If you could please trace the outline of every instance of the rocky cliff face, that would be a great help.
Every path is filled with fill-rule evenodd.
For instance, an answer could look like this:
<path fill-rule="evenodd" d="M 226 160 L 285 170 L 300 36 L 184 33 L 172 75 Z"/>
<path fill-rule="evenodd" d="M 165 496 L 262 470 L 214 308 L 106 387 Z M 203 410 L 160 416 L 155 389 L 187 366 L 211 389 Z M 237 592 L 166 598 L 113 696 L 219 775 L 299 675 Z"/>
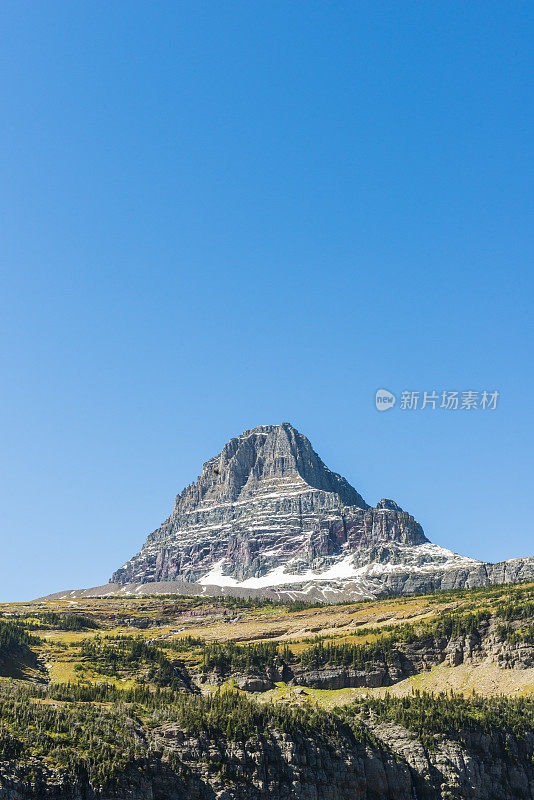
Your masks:
<path fill-rule="evenodd" d="M 510 641 L 499 632 L 500 618 L 490 617 L 479 622 L 477 629 L 472 632 L 452 635 L 431 634 L 406 642 L 401 639 L 380 651 L 369 654 L 364 664 L 358 668 L 327 663 L 320 667 L 304 666 L 296 657 L 285 661 L 279 657 L 263 669 L 253 667 L 240 673 L 233 673 L 228 669 L 203 675 L 201 681 L 209 684 L 220 685 L 232 678 L 238 687 L 249 692 L 262 692 L 275 688 L 276 682 L 282 681 L 289 684 L 313 689 L 334 690 L 349 688 L 370 688 L 389 687 L 411 676 L 421 674 L 440 664 L 454 667 L 464 664 L 475 666 L 495 663 L 500 669 L 525 670 L 534 667 L 534 645 L 528 640 Z M 512 624 L 513 630 L 520 630 L 524 623 L 521 619 Z"/>
<path fill-rule="evenodd" d="M 173 580 L 177 579 L 215 583 L 249 583 L 250 587 L 304 580 L 307 573 L 331 572 L 331 578 L 342 577 L 351 573 L 352 555 L 370 548 L 397 544 L 403 546 L 419 545 L 428 542 L 419 524 L 391 500 L 383 500 L 372 509 L 345 479 L 328 469 L 314 451 L 309 441 L 288 423 L 276 426 L 263 426 L 245 432 L 225 445 L 221 453 L 204 464 L 200 478 L 177 496 L 173 512 L 160 528 L 150 534 L 142 550 L 113 575 L 112 581 L 119 583 Z M 264 579 L 276 569 L 277 575 Z"/>
<path fill-rule="evenodd" d="M 111 582 L 121 585 L 180 581 L 244 589 L 280 587 L 302 591 L 311 598 L 335 599 L 348 588 L 348 596 L 370 596 L 384 591 L 409 592 L 493 582 L 503 577 L 503 571 L 429 543 L 419 523 L 392 500 L 382 500 L 372 508 L 344 478 L 328 469 L 315 452 L 307 438 L 287 423 L 248 430 L 226 444 L 221 453 L 205 463 L 200 477 L 177 496 L 172 514 L 158 529 L 149 535 L 141 551 L 113 574 Z M 517 560 L 511 580 L 534 576 L 534 561 Z"/>
<path fill-rule="evenodd" d="M 532 746 L 532 738 L 523 744 L 524 753 L 516 745 L 511 753 L 499 743 L 498 736 L 472 737 L 467 745 L 444 739 L 430 751 L 409 731 L 399 725 L 388 723 L 374 724 L 369 726 L 376 739 L 374 746 L 357 744 L 347 739 L 336 742 L 336 746 L 321 737 L 290 736 L 276 732 L 242 744 L 211 741 L 206 737 L 188 738 L 177 726 L 167 725 L 158 732 L 158 742 L 164 751 L 174 751 L 192 775 L 199 774 L 202 761 L 225 765 L 225 773 L 231 781 L 225 791 L 212 795 L 197 787 L 188 797 L 216 797 L 220 800 L 258 800 L 265 798 L 276 800 L 439 800 L 473 800 L 484 797 L 488 800 L 530 800 L 534 795 L 534 771 L 526 756 Z M 182 797 L 170 794 L 165 797 Z"/>
<path fill-rule="evenodd" d="M 349 731 L 334 742 L 321 735 L 291 735 L 275 730 L 238 742 L 202 733 L 192 736 L 171 722 L 156 729 L 151 736 L 152 757 L 143 759 L 127 767 L 116 788 L 107 791 L 91 786 L 82 774 L 75 782 L 55 774 L 38 762 L 32 765 L 36 778 L 23 777 L 10 761 L 3 762 L 0 777 L 0 800 L 125 800 L 291 800 L 479 800 L 532 800 L 534 796 L 534 771 L 531 758 L 534 736 L 530 733 L 522 742 L 496 733 L 467 735 L 460 741 L 439 737 L 432 748 L 425 746 L 412 731 L 393 723 L 375 723 L 371 718 L 367 724 L 373 738 L 367 743 L 356 741 Z"/>

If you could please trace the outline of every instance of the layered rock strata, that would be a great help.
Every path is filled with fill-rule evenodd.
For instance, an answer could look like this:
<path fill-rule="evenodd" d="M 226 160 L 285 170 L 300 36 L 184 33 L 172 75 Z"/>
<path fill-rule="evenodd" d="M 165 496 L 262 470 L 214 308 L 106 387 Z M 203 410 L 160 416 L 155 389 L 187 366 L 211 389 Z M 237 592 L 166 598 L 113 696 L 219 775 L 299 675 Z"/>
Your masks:
<path fill-rule="evenodd" d="M 200 477 L 177 496 L 172 514 L 147 539 L 141 551 L 114 573 L 110 583 L 139 593 L 146 584 L 188 594 L 187 586 L 201 585 L 204 594 L 227 593 L 284 592 L 290 596 L 329 601 L 375 596 L 382 593 L 417 593 L 534 579 L 534 558 L 516 559 L 493 565 L 462 556 L 429 542 L 418 522 L 392 500 L 384 499 L 372 508 L 343 477 L 327 468 L 306 438 L 288 423 L 250 429 L 227 443 L 219 454 L 205 463 Z"/>

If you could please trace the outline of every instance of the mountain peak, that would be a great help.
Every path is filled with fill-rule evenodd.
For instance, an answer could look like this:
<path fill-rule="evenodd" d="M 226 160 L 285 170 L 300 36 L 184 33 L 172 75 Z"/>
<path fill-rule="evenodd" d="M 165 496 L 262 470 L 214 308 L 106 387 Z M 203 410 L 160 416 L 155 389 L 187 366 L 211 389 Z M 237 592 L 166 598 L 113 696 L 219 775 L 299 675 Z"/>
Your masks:
<path fill-rule="evenodd" d="M 205 462 L 200 476 L 177 496 L 172 515 L 149 536 L 142 550 L 115 573 L 112 580 L 117 583 L 179 580 L 226 585 L 264 586 L 303 580 L 314 576 L 347 577 L 354 575 L 372 558 L 387 559 L 392 547 L 410 547 L 428 542 L 419 524 L 392 500 L 382 500 L 373 510 L 343 477 L 329 469 L 314 450 L 309 440 L 287 421 L 277 425 L 264 425 L 246 430 L 226 443 L 220 453 Z"/>
<path fill-rule="evenodd" d="M 307 487 L 337 494 L 344 505 L 353 505 L 364 508 L 368 507 L 364 500 L 344 478 L 328 469 L 313 449 L 309 440 L 288 422 L 280 425 L 266 425 L 247 430 L 227 443 L 219 454 L 205 463 L 201 474 L 195 483 L 189 486 L 176 498 L 174 513 L 189 512 L 195 505 L 205 507 L 223 502 L 236 502 L 267 494 L 275 493 L 281 496 Z"/>

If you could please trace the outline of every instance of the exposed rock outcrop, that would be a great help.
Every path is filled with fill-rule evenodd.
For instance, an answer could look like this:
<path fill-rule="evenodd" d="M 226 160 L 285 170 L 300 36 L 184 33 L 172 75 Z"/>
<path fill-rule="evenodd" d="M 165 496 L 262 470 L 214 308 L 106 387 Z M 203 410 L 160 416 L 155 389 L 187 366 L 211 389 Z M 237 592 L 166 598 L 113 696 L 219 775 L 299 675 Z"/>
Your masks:
<path fill-rule="evenodd" d="M 440 570 L 429 569 L 422 571 L 412 571 L 408 568 L 384 573 L 381 577 L 382 591 L 388 591 L 394 594 L 412 594 L 425 593 L 437 591 L 479 587 L 494 584 L 516 583 L 524 581 L 532 581 L 534 577 L 534 557 L 523 557 L 496 563 L 474 562 L 470 565 Z"/>
<path fill-rule="evenodd" d="M 358 571 L 372 563 L 403 563 L 408 551 L 415 566 L 435 562 L 438 569 L 456 560 L 456 566 L 472 566 L 474 562 L 430 545 L 419 524 L 393 501 L 383 499 L 372 509 L 345 479 L 327 468 L 313 449 L 309 441 L 288 423 L 275 426 L 262 426 L 245 432 L 225 445 L 221 453 L 204 464 L 200 478 L 177 496 L 173 513 L 148 539 L 141 552 L 113 574 L 112 581 L 121 584 L 180 580 L 252 588 L 317 579 L 325 581 L 358 577 Z M 429 546 L 419 551 L 411 550 L 424 545 Z"/>
<path fill-rule="evenodd" d="M 301 800 L 444 800 L 449 797 L 458 800 L 531 800 L 534 796 L 534 769 L 531 757 L 534 740 L 532 733 L 520 741 L 508 737 L 504 743 L 498 733 L 463 736 L 463 742 L 439 737 L 430 750 L 410 731 L 400 725 L 369 720 L 368 727 L 375 740 L 368 743 L 355 741 L 348 731 L 334 742 L 323 736 L 289 735 L 276 730 L 237 742 L 202 734 L 192 737 L 175 724 L 167 723 L 152 733 L 153 757 L 126 768 L 117 789 L 104 791 L 90 786 L 81 774 L 75 783 L 34 767 L 38 777 L 32 781 L 22 779 L 8 761 L 3 763 L 0 779 L 0 800 L 106 800 L 127 798 L 132 800 Z"/>
<path fill-rule="evenodd" d="M 148 539 L 142 550 L 113 575 L 112 581 L 119 583 L 176 580 L 229 584 L 249 581 L 251 589 L 255 578 L 260 588 L 264 576 L 275 570 L 283 574 L 263 586 L 292 581 L 311 571 L 336 574 L 340 557 L 344 557 L 344 572 L 350 572 L 348 557 L 359 549 L 383 544 L 418 545 L 427 542 L 421 527 L 391 500 L 383 500 L 372 509 L 346 480 L 326 467 L 311 446 L 310 442 L 288 423 L 277 426 L 264 426 L 247 431 L 227 444 L 219 455 L 205 463 L 200 478 L 177 496 L 173 513 Z"/>
<path fill-rule="evenodd" d="M 428 634 L 412 642 L 399 641 L 378 653 L 371 654 L 368 661 L 357 668 L 328 663 L 315 669 L 302 665 L 297 658 L 289 662 L 280 660 L 263 671 L 253 668 L 246 674 L 232 675 L 230 671 L 220 674 L 214 672 L 204 678 L 208 683 L 219 684 L 233 677 L 238 687 L 250 692 L 263 692 L 274 687 L 278 680 L 314 689 L 335 690 L 362 687 L 369 688 L 388 687 L 440 664 L 456 667 L 462 664 L 477 666 L 483 663 L 495 663 L 502 669 L 526 669 L 534 667 L 534 644 L 519 639 L 510 641 L 498 633 L 502 620 L 494 617 L 479 621 L 477 632 L 448 636 Z M 524 621 L 518 619 L 509 626 L 515 630 L 521 630 Z"/>
<path fill-rule="evenodd" d="M 113 574 L 111 581 L 119 586 L 181 582 L 224 587 L 229 591 L 273 589 L 300 592 L 312 599 L 331 600 L 371 596 L 386 592 L 399 593 L 423 592 L 534 578 L 534 559 L 520 559 L 491 566 L 430 543 L 418 522 L 392 500 L 384 499 L 371 508 L 345 478 L 327 468 L 306 438 L 288 423 L 250 429 L 226 444 L 220 454 L 205 463 L 200 477 L 177 496 L 172 514 L 147 540 L 141 551 Z"/>

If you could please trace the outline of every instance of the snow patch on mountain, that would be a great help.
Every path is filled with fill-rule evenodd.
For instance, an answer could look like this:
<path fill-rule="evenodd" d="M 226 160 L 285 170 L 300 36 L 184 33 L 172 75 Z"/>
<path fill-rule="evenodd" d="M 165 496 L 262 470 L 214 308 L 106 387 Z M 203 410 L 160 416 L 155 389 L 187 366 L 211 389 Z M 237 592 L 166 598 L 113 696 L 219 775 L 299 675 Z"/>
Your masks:
<path fill-rule="evenodd" d="M 340 581 L 362 578 L 378 578 L 395 572 L 402 573 L 408 571 L 418 573 L 441 571 L 463 567 L 470 568 L 480 563 L 475 560 L 434 544 L 428 542 L 420 545 L 404 546 L 398 544 L 395 548 L 395 558 L 400 559 L 395 563 L 382 563 L 375 561 L 363 566 L 356 566 L 354 553 L 344 555 L 323 569 L 307 569 L 301 572 L 287 571 L 295 566 L 295 561 L 291 560 L 276 567 L 263 575 L 249 578 L 240 581 L 224 572 L 225 565 L 229 566 L 225 558 L 221 559 L 196 583 L 203 585 L 217 585 L 256 589 L 293 584 L 300 584 L 309 582 Z"/>

